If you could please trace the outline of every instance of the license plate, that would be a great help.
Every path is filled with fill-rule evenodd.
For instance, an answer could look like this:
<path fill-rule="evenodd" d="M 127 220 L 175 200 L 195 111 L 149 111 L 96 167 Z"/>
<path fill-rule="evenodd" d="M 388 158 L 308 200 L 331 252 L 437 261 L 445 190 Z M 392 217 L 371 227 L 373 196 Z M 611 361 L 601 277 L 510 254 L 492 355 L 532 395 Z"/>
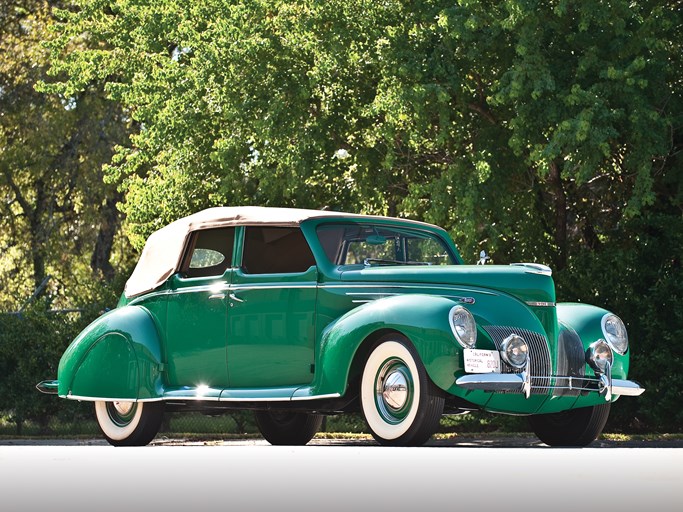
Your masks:
<path fill-rule="evenodd" d="M 492 350 L 464 349 L 464 353 L 465 371 L 468 373 L 500 373 L 500 355 L 498 351 Z"/>

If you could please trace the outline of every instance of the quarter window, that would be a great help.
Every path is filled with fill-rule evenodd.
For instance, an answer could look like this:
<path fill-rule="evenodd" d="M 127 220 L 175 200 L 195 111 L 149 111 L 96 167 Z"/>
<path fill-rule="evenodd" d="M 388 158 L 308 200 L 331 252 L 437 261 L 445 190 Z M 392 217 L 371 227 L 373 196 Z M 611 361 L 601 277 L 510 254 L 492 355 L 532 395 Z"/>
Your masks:
<path fill-rule="evenodd" d="M 186 277 L 202 277 L 222 275 L 231 264 L 233 251 L 235 227 L 227 227 L 229 228 L 209 229 L 196 232 L 192 235 L 191 240 L 182 270 L 182 274 Z"/>

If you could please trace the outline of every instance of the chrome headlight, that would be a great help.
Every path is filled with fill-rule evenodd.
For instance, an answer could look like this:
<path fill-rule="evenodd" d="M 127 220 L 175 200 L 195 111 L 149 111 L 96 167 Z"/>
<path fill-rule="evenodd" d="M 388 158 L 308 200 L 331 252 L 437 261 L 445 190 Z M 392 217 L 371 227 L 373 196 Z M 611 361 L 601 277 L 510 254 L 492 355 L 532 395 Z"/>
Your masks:
<path fill-rule="evenodd" d="M 614 350 L 621 355 L 624 355 L 628 349 L 628 336 L 626 328 L 622 320 L 617 316 L 610 313 L 603 316 L 601 324 L 603 334 L 605 339 Z"/>
<path fill-rule="evenodd" d="M 449 322 L 454 335 L 458 342 L 465 348 L 474 348 L 476 344 L 477 334 L 476 322 L 473 316 L 467 309 L 462 306 L 454 306 L 449 313 Z"/>
<path fill-rule="evenodd" d="M 609 344 L 604 340 L 600 339 L 589 346 L 586 352 L 586 361 L 596 372 L 603 373 L 606 369 L 608 362 L 611 367 L 613 361 L 613 354 Z"/>
<path fill-rule="evenodd" d="M 501 347 L 501 355 L 505 362 L 516 368 L 521 368 L 526 365 L 528 357 L 528 346 L 525 340 L 518 335 L 512 334 L 503 341 Z"/>

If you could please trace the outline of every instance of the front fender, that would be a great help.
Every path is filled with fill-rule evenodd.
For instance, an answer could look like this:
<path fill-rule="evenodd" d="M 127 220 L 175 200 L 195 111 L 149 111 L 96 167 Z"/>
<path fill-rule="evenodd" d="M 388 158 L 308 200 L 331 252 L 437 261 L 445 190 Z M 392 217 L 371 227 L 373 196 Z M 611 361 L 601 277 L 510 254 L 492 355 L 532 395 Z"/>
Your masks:
<path fill-rule="evenodd" d="M 582 342 L 584 353 L 591 344 L 599 339 L 604 339 L 604 335 L 601 327 L 601 321 L 604 315 L 610 312 L 602 308 L 595 306 L 585 304 L 573 303 L 558 303 L 557 308 L 558 321 L 562 330 L 569 329 L 575 331 Z M 629 369 L 630 351 L 627 350 L 625 354 L 621 355 L 614 351 L 614 361 L 612 369 L 613 378 L 626 379 Z M 586 369 L 589 374 L 594 374 L 591 368 L 587 365 Z"/>
<path fill-rule="evenodd" d="M 461 350 L 450 329 L 448 321 L 448 312 L 458 302 L 452 299 L 442 297 L 425 295 L 402 295 L 380 299 L 363 305 L 350 311 L 329 325 L 322 334 L 317 366 L 321 370 L 316 373 L 315 385 L 316 394 L 344 393 L 349 379 L 352 363 L 357 352 L 364 341 L 374 333 L 390 330 L 400 332 L 411 340 L 434 383 L 443 389 L 447 389 L 452 385 L 454 373 L 459 368 L 461 359 L 459 355 Z"/>
<path fill-rule="evenodd" d="M 63 397 L 85 400 L 110 399 L 151 400 L 159 398 L 163 395 L 161 346 L 158 331 L 152 317 L 142 306 L 125 306 L 116 309 L 98 318 L 85 329 L 69 346 L 60 360 L 58 372 L 58 394 Z"/>

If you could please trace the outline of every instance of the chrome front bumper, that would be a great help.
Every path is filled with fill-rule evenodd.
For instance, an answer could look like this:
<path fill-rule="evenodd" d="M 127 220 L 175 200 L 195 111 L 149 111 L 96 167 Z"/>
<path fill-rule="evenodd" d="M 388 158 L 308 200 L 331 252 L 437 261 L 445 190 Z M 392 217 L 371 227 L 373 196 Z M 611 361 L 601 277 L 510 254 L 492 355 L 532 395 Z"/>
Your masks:
<path fill-rule="evenodd" d="M 523 372 L 516 374 L 489 373 L 477 374 L 469 374 L 456 379 L 456 385 L 469 390 L 477 390 L 499 392 L 519 392 L 524 394 L 526 398 L 530 397 L 532 389 L 571 390 L 589 392 L 597 392 L 604 397 L 606 401 L 611 401 L 613 395 L 630 396 L 640 396 L 645 390 L 637 382 L 620 379 L 612 379 L 609 372 L 596 377 L 549 376 L 556 384 L 549 386 L 532 385 L 532 377 L 527 370 Z M 548 375 L 542 377 L 547 379 Z"/>

